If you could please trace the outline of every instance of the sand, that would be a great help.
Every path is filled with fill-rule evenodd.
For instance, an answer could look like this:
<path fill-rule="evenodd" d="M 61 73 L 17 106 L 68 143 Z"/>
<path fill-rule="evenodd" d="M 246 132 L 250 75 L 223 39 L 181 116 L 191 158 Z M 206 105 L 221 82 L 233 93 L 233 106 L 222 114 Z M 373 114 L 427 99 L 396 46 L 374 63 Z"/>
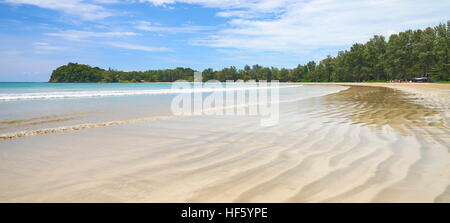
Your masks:
<path fill-rule="evenodd" d="M 279 125 L 268 127 L 259 126 L 260 117 L 218 116 L 202 116 L 182 117 L 75 131 L 47 134 L 1 141 L 0 155 L 0 202 L 7 202 L 450 202 L 450 130 L 449 126 L 450 102 L 450 85 L 420 84 L 343 84 L 347 88 L 338 93 L 282 104 Z"/>

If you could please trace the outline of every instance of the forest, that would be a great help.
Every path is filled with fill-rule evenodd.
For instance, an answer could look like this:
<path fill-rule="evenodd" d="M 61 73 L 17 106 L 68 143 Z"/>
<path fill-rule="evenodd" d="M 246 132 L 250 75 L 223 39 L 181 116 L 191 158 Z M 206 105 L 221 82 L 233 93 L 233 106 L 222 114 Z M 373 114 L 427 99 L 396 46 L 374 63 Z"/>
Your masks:
<path fill-rule="evenodd" d="M 349 50 L 341 51 L 335 57 L 329 56 L 319 62 L 311 61 L 306 64 L 289 69 L 285 68 L 267 67 L 256 65 L 250 66 L 246 65 L 241 70 L 233 66 L 217 70 L 210 68 L 203 70 L 203 81 L 214 79 L 219 81 L 232 80 L 278 80 L 282 82 L 383 82 L 397 80 L 408 80 L 415 77 L 426 77 L 434 81 L 450 81 L 449 69 L 450 41 L 450 20 L 445 24 L 440 24 L 434 28 L 430 27 L 422 30 L 409 30 L 391 35 L 387 40 L 384 36 L 376 35 L 364 44 L 356 43 L 351 46 Z M 70 63 L 57 68 L 52 73 L 49 82 L 170 82 L 182 79 L 192 81 L 195 70 L 188 68 L 181 68 L 158 70 L 136 71 L 127 72 L 111 69 L 107 70 L 82 64 Z"/>

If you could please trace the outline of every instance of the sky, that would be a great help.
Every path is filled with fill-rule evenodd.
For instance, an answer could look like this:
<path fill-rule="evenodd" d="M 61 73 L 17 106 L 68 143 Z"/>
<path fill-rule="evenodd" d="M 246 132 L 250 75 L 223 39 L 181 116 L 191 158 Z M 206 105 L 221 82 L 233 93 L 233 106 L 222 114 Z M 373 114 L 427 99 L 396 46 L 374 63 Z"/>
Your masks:
<path fill-rule="evenodd" d="M 450 19 L 450 1 L 446 0 L 249 0 L 0 0 L 0 81 L 48 81 L 53 69 L 70 62 L 82 63 L 107 69 L 111 68 L 125 71 L 189 67 L 200 71 L 207 68 L 220 69 L 224 67 L 235 66 L 241 69 L 245 64 L 292 68 L 312 60 L 319 61 L 328 55 L 335 56 L 338 51 L 347 49 L 354 43 L 364 43 L 374 35 L 382 35 L 386 36 L 409 29 L 418 29 L 435 26 Z"/>

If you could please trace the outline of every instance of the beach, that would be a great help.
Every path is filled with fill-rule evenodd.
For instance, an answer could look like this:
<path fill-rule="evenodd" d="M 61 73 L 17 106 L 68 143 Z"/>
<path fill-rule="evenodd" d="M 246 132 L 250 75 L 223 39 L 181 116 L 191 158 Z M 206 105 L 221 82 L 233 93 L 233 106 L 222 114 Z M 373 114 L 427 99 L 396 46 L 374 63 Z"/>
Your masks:
<path fill-rule="evenodd" d="M 48 118 L 41 112 L 40 121 L 22 121 L 31 119 L 9 112 L 10 118 L 2 120 L 3 126 L 0 130 L 5 136 L 0 142 L 0 202 L 446 202 L 450 202 L 450 84 L 388 83 L 300 83 L 304 88 L 286 88 L 281 94 L 279 124 L 272 126 L 261 126 L 259 116 L 171 116 L 167 114 L 164 95 L 150 102 L 144 102 L 145 94 L 133 101 L 116 98 L 104 99 L 72 99 L 73 110 L 83 105 L 87 107 L 65 116 Z M 62 122 L 66 126 L 79 126 L 88 123 L 107 123 L 116 121 L 112 125 L 100 124 L 87 128 L 72 129 L 39 133 L 40 129 L 59 128 Z M 65 100 L 35 101 L 29 103 L 49 104 L 45 111 L 50 111 Z M 25 130 L 37 133 L 7 138 L 10 133 Z M 97 105 L 112 113 L 99 115 L 95 113 Z M 29 102 L 12 101 L 11 107 L 20 108 Z M 150 117 L 143 118 L 142 109 L 152 107 Z"/>

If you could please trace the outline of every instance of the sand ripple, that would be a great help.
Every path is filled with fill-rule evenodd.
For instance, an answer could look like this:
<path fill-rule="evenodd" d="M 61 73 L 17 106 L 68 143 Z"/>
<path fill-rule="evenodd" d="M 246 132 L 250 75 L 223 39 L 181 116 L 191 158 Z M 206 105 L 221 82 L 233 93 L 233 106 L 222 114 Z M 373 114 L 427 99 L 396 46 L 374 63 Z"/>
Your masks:
<path fill-rule="evenodd" d="M 19 152 L 1 153 L 0 178 L 9 180 L 0 184 L 0 201 L 66 201 L 206 202 L 450 202 L 450 167 L 448 114 L 449 108 L 441 105 L 428 107 L 429 100 L 421 104 L 417 95 L 386 88 L 364 87 L 352 87 L 338 93 L 321 97 L 281 104 L 280 125 L 261 128 L 258 117 L 202 116 L 163 118 L 146 123 L 138 121 L 129 125 L 115 125 L 102 129 L 94 128 L 72 134 L 53 134 L 2 142 L 4 146 L 23 148 L 35 146 L 40 148 L 25 156 Z M 64 151 L 58 151 L 56 143 L 65 143 Z"/>

